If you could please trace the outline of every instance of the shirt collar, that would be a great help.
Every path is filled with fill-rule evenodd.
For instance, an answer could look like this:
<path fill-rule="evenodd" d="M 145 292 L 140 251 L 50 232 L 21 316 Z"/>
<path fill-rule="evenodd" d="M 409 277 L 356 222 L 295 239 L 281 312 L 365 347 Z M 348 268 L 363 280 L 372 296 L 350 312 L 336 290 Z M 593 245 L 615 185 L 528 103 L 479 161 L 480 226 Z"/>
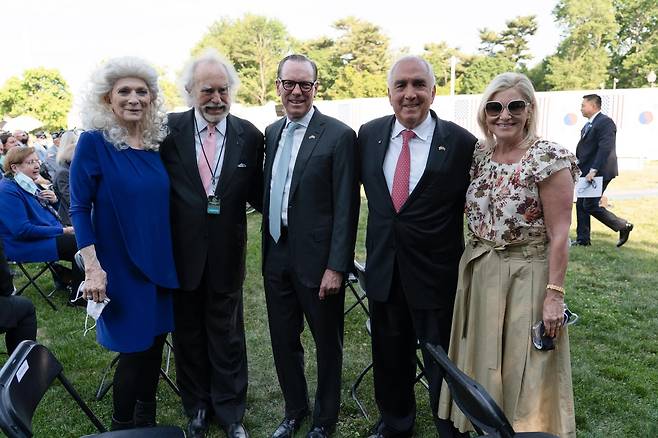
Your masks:
<path fill-rule="evenodd" d="M 199 111 L 195 107 L 194 114 L 198 130 L 199 133 L 204 132 L 208 126 L 208 121 L 203 118 Z M 227 117 L 224 117 L 216 126 L 216 130 L 223 136 L 225 135 L 227 122 Z"/>
<path fill-rule="evenodd" d="M 313 106 L 310 109 L 301 119 L 293 121 L 306 128 L 308 128 L 308 126 L 313 115 L 315 110 Z M 290 118 L 286 117 L 286 125 L 285 125 L 287 128 L 288 124 L 292 121 Z"/>
<path fill-rule="evenodd" d="M 597 115 L 601 113 L 601 111 L 599 111 L 597 112 L 589 118 L 589 123 L 592 124 L 594 120 L 597 116 Z"/>
<path fill-rule="evenodd" d="M 432 117 L 429 111 L 426 119 L 419 125 L 412 130 L 419 139 L 423 141 L 427 141 L 433 135 L 432 128 Z M 408 129 L 402 125 L 396 117 L 394 125 L 391 134 L 391 139 L 395 138 L 400 135 L 403 130 Z"/>

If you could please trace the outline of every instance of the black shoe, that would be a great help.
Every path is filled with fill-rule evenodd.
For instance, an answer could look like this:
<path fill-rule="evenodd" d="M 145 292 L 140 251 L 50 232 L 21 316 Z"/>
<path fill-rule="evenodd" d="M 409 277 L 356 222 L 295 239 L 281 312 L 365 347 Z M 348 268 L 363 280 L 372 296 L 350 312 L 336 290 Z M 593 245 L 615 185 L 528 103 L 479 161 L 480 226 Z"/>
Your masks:
<path fill-rule="evenodd" d="M 114 416 L 112 416 L 110 430 L 113 431 L 126 430 L 130 429 L 134 429 L 134 422 L 133 420 L 127 421 L 119 421 L 114 418 Z"/>
<path fill-rule="evenodd" d="M 305 419 L 308 413 L 305 413 L 295 418 L 284 418 L 277 428 L 270 437 L 273 438 L 292 438 L 294 434 L 300 427 L 302 423 Z"/>
<path fill-rule="evenodd" d="M 155 401 L 151 402 L 144 402 L 137 399 L 135 406 L 133 419 L 134 419 L 135 428 L 157 427 L 156 419 L 156 415 L 157 405 Z"/>
<path fill-rule="evenodd" d="M 332 428 L 321 426 L 313 426 L 309 432 L 307 433 L 306 438 L 328 438 L 331 434 L 332 433 L 334 428 Z"/>
<path fill-rule="evenodd" d="M 367 438 L 409 438 L 413 437 L 413 430 L 408 432 L 395 432 L 386 427 L 386 426 L 381 418 L 375 425 L 372 430 L 372 434 Z"/>
<path fill-rule="evenodd" d="M 634 227 L 632 223 L 626 223 L 624 228 L 623 229 L 619 231 L 619 239 L 616 245 L 617 247 L 621 247 L 623 245 L 628 241 L 630 233 L 633 229 Z"/>
<path fill-rule="evenodd" d="M 249 434 L 243 424 L 239 422 L 237 422 L 229 425 L 225 430 L 227 438 L 249 438 Z"/>
<path fill-rule="evenodd" d="M 570 246 L 591 246 L 591 242 L 589 241 L 575 240 L 577 241 L 572 241 Z"/>
<path fill-rule="evenodd" d="M 204 438 L 207 432 L 209 427 L 208 422 L 206 416 L 206 409 L 199 409 L 195 415 L 191 417 L 188 423 L 187 428 L 186 434 L 187 438 Z"/>

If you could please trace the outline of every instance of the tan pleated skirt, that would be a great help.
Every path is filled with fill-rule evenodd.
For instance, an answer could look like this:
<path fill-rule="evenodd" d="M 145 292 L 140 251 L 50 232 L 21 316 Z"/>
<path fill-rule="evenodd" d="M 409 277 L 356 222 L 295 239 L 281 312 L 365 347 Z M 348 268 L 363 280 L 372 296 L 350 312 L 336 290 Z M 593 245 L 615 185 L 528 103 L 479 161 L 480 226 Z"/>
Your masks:
<path fill-rule="evenodd" d="M 531 243 L 517 246 L 499 247 L 473 238 L 466 248 L 461 260 L 458 286 L 453 318 L 449 355 L 451 359 L 460 369 L 483 385 L 503 410 L 516 432 L 547 432 L 563 437 L 575 437 L 576 433 L 568 333 L 565 326 L 556 341 L 556 349 L 549 351 L 539 351 L 532 345 L 531 326 L 542 318 L 543 304 L 548 276 L 547 247 L 542 243 Z M 440 418 L 451 419 L 462 432 L 473 430 L 472 426 L 453 402 L 448 388 L 444 381 L 441 393 L 439 412 Z"/>

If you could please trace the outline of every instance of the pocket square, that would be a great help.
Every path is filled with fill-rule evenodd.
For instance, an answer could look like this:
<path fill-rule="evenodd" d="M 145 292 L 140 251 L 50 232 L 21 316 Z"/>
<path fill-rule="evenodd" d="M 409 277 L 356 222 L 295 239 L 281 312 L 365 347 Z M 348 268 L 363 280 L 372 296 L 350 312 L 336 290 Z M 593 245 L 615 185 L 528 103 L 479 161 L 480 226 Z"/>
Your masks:
<path fill-rule="evenodd" d="M 310 139 L 314 139 L 317 137 L 315 135 L 311 135 L 307 138 Z"/>
<path fill-rule="evenodd" d="M 445 151 L 446 149 L 446 147 L 442 145 L 439 145 L 438 148 L 439 151 Z"/>
<path fill-rule="evenodd" d="M 236 167 L 240 168 L 244 168 L 248 166 L 244 163 L 241 163 Z"/>

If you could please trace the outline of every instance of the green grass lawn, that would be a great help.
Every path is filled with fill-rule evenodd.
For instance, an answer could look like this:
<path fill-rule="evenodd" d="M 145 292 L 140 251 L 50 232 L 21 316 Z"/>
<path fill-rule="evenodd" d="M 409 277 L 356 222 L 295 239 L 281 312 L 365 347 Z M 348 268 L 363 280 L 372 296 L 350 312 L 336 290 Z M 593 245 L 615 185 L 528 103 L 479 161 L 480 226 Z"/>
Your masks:
<path fill-rule="evenodd" d="M 658 276 L 658 222 L 654 219 L 658 206 L 658 196 L 633 200 L 615 201 L 613 211 L 636 224 L 629 241 L 621 250 L 614 247 L 618 236 L 593 220 L 592 247 L 572 249 L 566 285 L 568 305 L 580 316 L 580 320 L 570 331 L 578 434 L 582 437 L 653 437 L 658 435 Z M 272 359 L 260 268 L 260 216 L 256 214 L 249 217 L 248 274 L 244 289 L 246 326 L 249 361 L 250 382 L 245 423 L 254 438 L 268 437 L 283 416 L 283 406 Z M 48 346 L 64 365 L 65 373 L 105 424 L 109 424 L 111 411 L 111 393 L 98 403 L 93 399 L 103 369 L 112 359 L 113 353 L 105 351 L 96 344 L 93 331 L 83 338 L 84 310 L 64 306 L 66 297 L 63 291 L 54 296 L 60 310 L 51 310 L 33 289 L 25 292 L 37 306 L 39 325 L 38 340 Z M 343 380 L 343 400 L 337 437 L 365 437 L 371 423 L 362 417 L 349 395 L 349 388 L 359 372 L 370 362 L 370 345 L 364 326 L 365 316 L 357 310 L 346 316 Z M 36 437 L 71 437 L 93 432 L 93 427 L 60 385 L 54 385 L 36 413 L 34 428 Z M 180 403 L 171 389 L 162 381 L 159 388 L 159 422 L 166 424 L 185 425 Z M 418 410 L 417 437 L 435 437 L 426 395 L 417 387 Z M 376 417 L 371 374 L 361 384 L 360 395 L 369 413 Z M 307 373 L 312 394 L 315 386 L 314 348 L 306 330 Z M 364 258 L 364 207 L 356 257 Z M 210 436 L 220 437 L 224 434 L 213 426 Z M 621 187 L 624 178 L 641 178 L 634 175 L 619 177 Z M 43 276 L 43 286 L 49 286 L 50 279 Z M 346 306 L 354 301 L 348 291 Z M 24 280 L 16 277 L 17 284 Z"/>

